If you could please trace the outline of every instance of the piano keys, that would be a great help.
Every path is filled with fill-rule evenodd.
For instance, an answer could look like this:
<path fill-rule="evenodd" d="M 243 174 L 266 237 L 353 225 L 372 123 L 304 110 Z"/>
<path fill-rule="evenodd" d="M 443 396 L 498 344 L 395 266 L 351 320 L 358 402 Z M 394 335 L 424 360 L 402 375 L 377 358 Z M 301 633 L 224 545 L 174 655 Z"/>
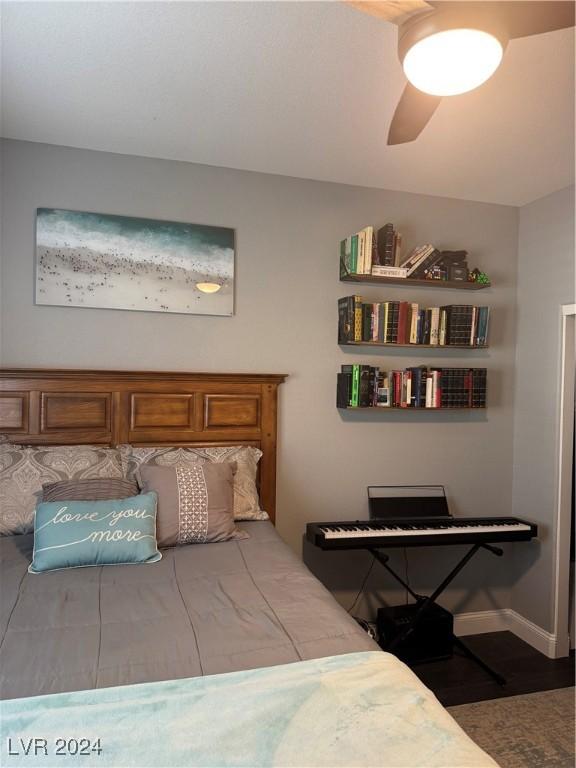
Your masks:
<path fill-rule="evenodd" d="M 367 521 L 356 521 L 309 523 L 306 530 L 306 535 L 309 542 L 324 550 L 361 549 L 420 546 L 475 544 L 517 541 L 528 541 L 537 536 L 537 526 L 521 519 L 510 517 L 457 518 L 443 516 L 393 519 L 374 519 Z"/>

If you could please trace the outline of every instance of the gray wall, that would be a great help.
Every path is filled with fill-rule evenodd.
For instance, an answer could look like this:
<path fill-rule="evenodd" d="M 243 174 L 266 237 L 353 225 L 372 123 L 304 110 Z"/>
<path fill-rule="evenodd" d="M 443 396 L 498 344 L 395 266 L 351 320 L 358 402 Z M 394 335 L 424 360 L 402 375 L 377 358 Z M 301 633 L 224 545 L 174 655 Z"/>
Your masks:
<path fill-rule="evenodd" d="M 540 546 L 538 551 L 518 547 L 515 552 L 518 574 L 512 597 L 512 608 L 548 631 L 553 629 L 553 547 L 557 496 L 559 379 L 561 316 L 561 305 L 575 303 L 574 216 L 574 186 L 554 193 L 521 208 L 519 222 L 518 321 L 517 332 L 514 439 L 513 508 L 515 515 L 528 517 L 539 523 Z"/>
<path fill-rule="evenodd" d="M 3 143 L 3 196 L 4 200 L 2 325 L 3 365 L 183 370 L 287 372 L 290 376 L 281 391 L 277 530 L 300 553 L 305 522 L 312 520 L 349 519 L 365 514 L 367 484 L 444 483 L 454 514 L 511 514 L 517 222 L 516 208 L 258 174 L 197 165 L 10 141 Z M 230 318 L 33 306 L 35 208 L 44 206 L 123 214 L 227 226 L 237 228 L 236 315 Z M 492 305 L 491 349 L 473 354 L 467 351 L 400 350 L 387 353 L 337 347 L 337 298 L 355 291 L 338 280 L 338 242 L 367 224 L 380 225 L 394 221 L 409 245 L 430 241 L 442 248 L 467 248 L 472 260 L 490 274 L 495 287 L 476 294 L 445 290 L 362 287 L 363 296 L 384 299 L 407 298 L 430 305 L 477 300 Z M 342 362 L 370 361 L 395 367 L 422 363 L 480 365 L 489 367 L 489 407 L 486 413 L 340 413 L 335 407 L 335 376 Z M 508 606 L 513 575 L 508 562 L 483 553 L 447 596 L 446 604 L 460 611 Z M 368 561 L 364 554 L 306 554 L 308 561 L 347 606 L 356 592 Z M 411 582 L 422 589 L 454 562 L 458 553 L 450 549 L 409 552 Z M 376 568 L 369 586 L 376 589 L 381 580 Z"/>

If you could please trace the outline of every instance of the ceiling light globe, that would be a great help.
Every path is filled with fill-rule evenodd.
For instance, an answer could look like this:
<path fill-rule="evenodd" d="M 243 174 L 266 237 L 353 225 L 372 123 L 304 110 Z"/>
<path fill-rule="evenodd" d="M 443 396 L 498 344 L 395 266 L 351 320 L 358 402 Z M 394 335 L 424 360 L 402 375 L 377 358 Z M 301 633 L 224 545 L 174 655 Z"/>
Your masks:
<path fill-rule="evenodd" d="M 204 293 L 210 294 L 215 293 L 221 289 L 221 284 L 212 282 L 196 282 L 196 288 L 200 291 Z"/>
<path fill-rule="evenodd" d="M 437 96 L 449 96 L 464 93 L 477 87 L 490 78 L 500 64 L 503 53 L 502 43 L 495 37 L 481 30 L 469 29 L 451 29 L 433 34 L 415 43 L 407 52 L 403 61 L 403 66 L 407 79 L 419 90 Z"/>

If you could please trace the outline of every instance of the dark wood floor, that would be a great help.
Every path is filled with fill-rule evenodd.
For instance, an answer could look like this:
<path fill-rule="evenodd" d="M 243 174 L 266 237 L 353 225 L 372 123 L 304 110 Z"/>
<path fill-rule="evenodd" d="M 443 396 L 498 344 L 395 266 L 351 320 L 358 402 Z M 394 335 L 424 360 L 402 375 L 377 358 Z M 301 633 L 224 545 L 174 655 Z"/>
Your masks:
<path fill-rule="evenodd" d="M 575 666 L 573 653 L 569 658 L 553 660 L 546 657 L 510 632 L 496 632 L 462 638 L 474 653 L 482 657 L 485 662 L 508 680 L 506 686 L 500 686 L 470 660 L 456 649 L 453 658 L 447 660 L 413 665 L 412 670 L 435 694 L 444 706 L 450 706 L 478 701 L 565 687 L 574 685 Z"/>

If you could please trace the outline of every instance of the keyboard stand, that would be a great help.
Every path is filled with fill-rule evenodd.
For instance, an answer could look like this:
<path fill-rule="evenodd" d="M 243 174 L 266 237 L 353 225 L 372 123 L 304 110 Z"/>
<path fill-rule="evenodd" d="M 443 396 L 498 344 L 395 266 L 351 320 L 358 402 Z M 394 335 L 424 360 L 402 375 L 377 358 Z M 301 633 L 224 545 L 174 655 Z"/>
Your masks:
<path fill-rule="evenodd" d="M 404 630 L 391 641 L 384 649 L 391 652 L 411 634 L 424 614 L 436 601 L 440 595 L 476 553 L 482 548 L 497 556 L 503 556 L 503 550 L 490 544 L 482 543 L 473 545 L 436 589 L 428 597 L 415 593 L 402 577 L 393 570 L 389 564 L 389 556 L 376 549 L 367 548 L 378 562 L 401 584 L 418 603 L 418 607 L 414 615 Z M 506 680 L 469 649 L 462 640 L 453 633 L 452 638 L 454 644 L 462 650 L 464 654 L 478 665 L 500 685 L 505 685 Z"/>

